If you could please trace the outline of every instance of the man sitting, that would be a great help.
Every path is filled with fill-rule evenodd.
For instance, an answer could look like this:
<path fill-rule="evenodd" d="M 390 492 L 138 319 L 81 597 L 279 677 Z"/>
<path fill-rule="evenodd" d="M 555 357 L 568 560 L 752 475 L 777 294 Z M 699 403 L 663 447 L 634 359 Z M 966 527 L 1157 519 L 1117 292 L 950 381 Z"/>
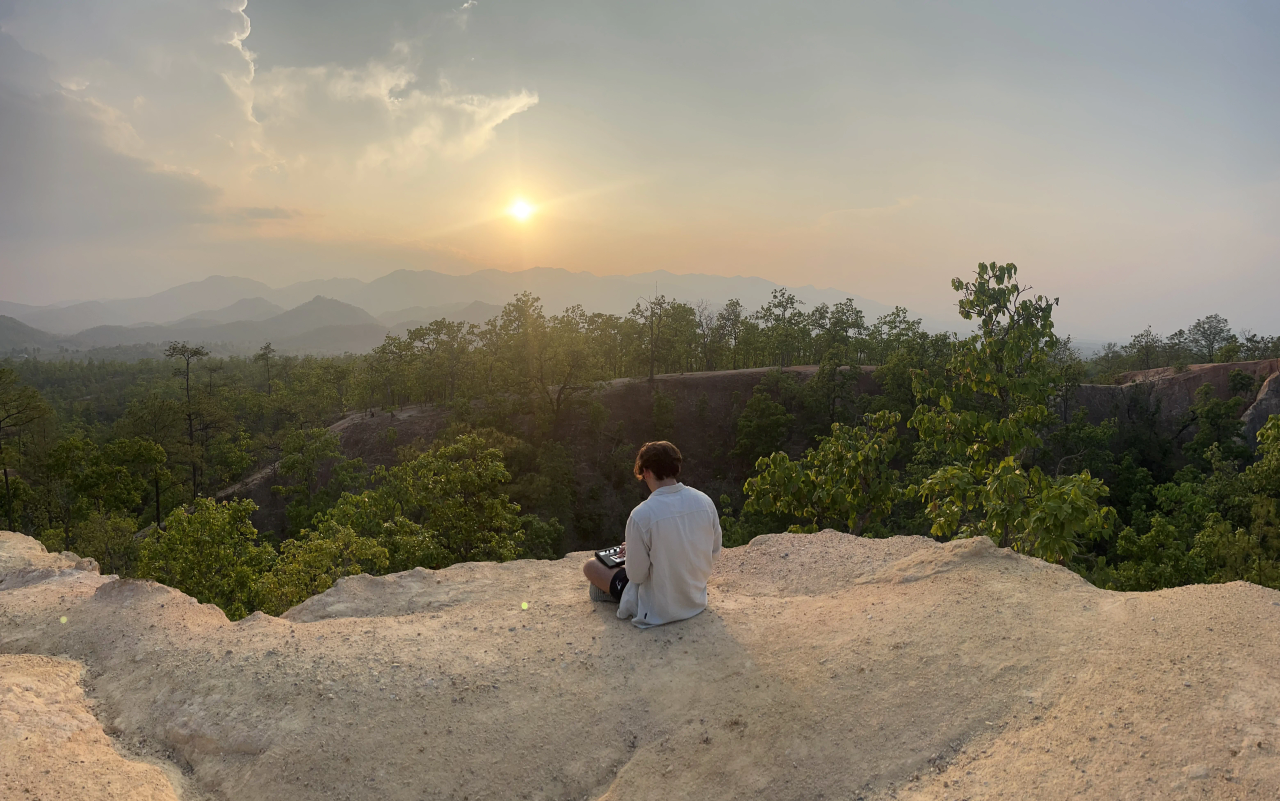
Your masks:
<path fill-rule="evenodd" d="M 633 510 L 627 522 L 624 542 L 625 566 L 611 569 L 594 558 L 584 565 L 584 572 L 591 584 L 593 599 L 619 602 L 618 618 L 631 618 L 638 627 L 655 626 L 692 617 L 707 607 L 707 585 L 714 559 L 721 549 L 722 535 L 717 508 L 706 494 L 677 482 L 683 458 L 677 448 L 667 441 L 645 443 L 635 459 L 634 474 L 649 487 L 650 496 Z"/>

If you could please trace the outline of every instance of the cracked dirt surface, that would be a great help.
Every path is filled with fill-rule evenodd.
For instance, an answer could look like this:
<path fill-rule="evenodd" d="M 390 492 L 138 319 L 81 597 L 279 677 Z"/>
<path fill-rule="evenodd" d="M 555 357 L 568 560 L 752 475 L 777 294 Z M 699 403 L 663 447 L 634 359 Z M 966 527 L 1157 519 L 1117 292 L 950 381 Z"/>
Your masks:
<path fill-rule="evenodd" d="M 1280 796 L 1280 593 L 1243 583 L 1134 594 L 1100 591 L 1064 569 L 997 549 L 984 539 L 940 544 L 918 537 L 868 541 L 828 531 L 817 535 L 773 535 L 722 553 L 710 586 L 711 609 L 691 620 L 643 632 L 614 617 L 615 606 L 588 601 L 577 553 L 557 562 L 458 565 L 445 570 L 349 579 L 277 619 L 260 614 L 232 624 L 216 609 L 154 583 L 116 580 L 69 556 L 47 555 L 29 538 L 0 533 L 0 653 L 53 656 L 68 694 L 80 664 L 95 718 L 114 736 L 153 744 L 194 792 L 225 799 L 646 799 L 675 797 L 801 799 L 1170 798 L 1273 799 Z M 128 767 L 104 763 L 92 769 L 113 782 Z M 0 692 L 24 679 L 4 671 Z M 52 715 L 30 708 L 23 720 Z"/>

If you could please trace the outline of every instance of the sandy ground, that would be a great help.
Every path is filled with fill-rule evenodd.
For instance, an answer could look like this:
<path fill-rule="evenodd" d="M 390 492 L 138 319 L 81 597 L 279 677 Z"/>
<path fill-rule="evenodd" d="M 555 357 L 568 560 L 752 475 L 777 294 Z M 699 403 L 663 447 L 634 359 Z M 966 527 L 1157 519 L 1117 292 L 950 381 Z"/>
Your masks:
<path fill-rule="evenodd" d="M 66 659 L 21 655 L 0 655 L 0 798 L 13 801 L 20 799 L 52 801 L 123 801 L 172 801 L 178 797 L 169 779 L 159 768 L 120 756 L 87 705 L 79 682 L 82 666 Z"/>
<path fill-rule="evenodd" d="M 93 787 L 100 797 L 267 799 L 921 799 L 1277 799 L 1280 791 L 1280 593 L 1241 583 L 1138 594 L 1102 592 L 1067 571 L 972 540 L 940 545 L 921 538 L 865 540 L 824 533 L 771 536 L 723 553 L 711 584 L 711 609 L 688 621 L 642 632 L 615 618 L 615 606 L 588 601 L 577 554 L 560 561 L 457 565 L 450 569 L 348 579 L 279 619 L 257 615 L 232 625 L 218 610 L 153 583 L 114 580 L 17 535 L 0 534 L 0 654 L 42 654 L 0 662 L 0 744 L 7 755 L 13 714 L 40 740 L 15 758 L 0 757 L 0 798 L 79 798 L 68 787 Z M 143 790 L 143 778 L 159 758 L 173 789 Z M 107 784 L 140 788 L 131 795 L 110 796 Z"/>

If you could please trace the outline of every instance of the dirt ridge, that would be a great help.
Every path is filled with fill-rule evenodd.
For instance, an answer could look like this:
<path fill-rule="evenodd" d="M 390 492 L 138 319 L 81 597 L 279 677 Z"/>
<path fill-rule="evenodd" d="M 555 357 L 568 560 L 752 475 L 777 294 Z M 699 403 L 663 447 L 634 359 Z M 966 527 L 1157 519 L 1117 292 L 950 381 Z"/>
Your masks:
<path fill-rule="evenodd" d="M 219 610 L 158 584 L 105 577 L 70 555 L 51 555 L 22 535 L 0 533 L 0 580 L 30 568 L 56 568 L 41 580 L 0 590 L 0 654 L 66 658 L 84 668 L 83 684 L 105 731 L 158 744 L 197 791 L 226 799 L 638 799 L 679 797 L 800 799 L 1169 798 L 1272 799 L 1280 793 L 1280 593 L 1244 583 L 1127 594 L 1097 590 L 1066 569 L 999 549 L 982 539 L 940 544 L 918 536 L 870 540 L 825 531 L 814 535 L 773 534 L 722 554 L 711 583 L 709 611 L 687 621 L 642 632 L 587 597 L 580 575 L 581 552 L 555 562 L 481 563 L 344 581 L 279 618 L 258 614 L 231 624 Z M 98 766 L 72 766 L 86 784 Z"/>

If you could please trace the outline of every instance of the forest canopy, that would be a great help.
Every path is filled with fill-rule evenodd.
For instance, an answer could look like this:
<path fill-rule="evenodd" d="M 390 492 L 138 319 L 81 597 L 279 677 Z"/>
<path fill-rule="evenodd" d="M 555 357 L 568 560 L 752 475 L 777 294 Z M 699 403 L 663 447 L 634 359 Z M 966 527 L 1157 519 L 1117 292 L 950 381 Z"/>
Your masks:
<path fill-rule="evenodd" d="M 1240 417 L 1262 385 L 1253 372 L 1233 371 L 1227 396 L 1207 384 L 1176 420 L 1156 408 L 1128 408 L 1122 418 L 1091 419 L 1074 399 L 1082 384 L 1112 384 L 1132 371 L 1280 358 L 1280 338 L 1234 331 L 1213 313 L 1168 336 L 1144 330 L 1085 359 L 1053 327 L 1056 302 L 1020 285 L 1016 266 L 991 263 L 955 283 L 962 336 L 928 333 L 902 309 L 870 321 L 849 301 L 807 309 L 784 289 L 754 312 L 734 300 L 719 308 L 658 297 L 640 300 L 627 316 L 590 313 L 578 306 L 548 315 L 534 296 L 520 293 L 484 326 L 439 320 L 387 339 L 368 355 L 284 357 L 266 342 L 253 358 L 219 358 L 197 343 L 170 342 L 162 358 L 135 361 L 7 359 L 0 368 L 0 455 L 5 523 L 57 549 L 94 557 L 106 572 L 157 579 L 240 618 L 258 608 L 276 615 L 348 575 L 443 567 L 460 561 L 558 557 L 570 548 L 611 544 L 640 494 L 627 465 L 645 437 L 676 440 L 700 472 L 690 478 L 721 501 L 727 546 L 743 544 L 762 532 L 832 528 L 863 536 L 991 537 L 997 544 L 1069 567 L 1100 586 L 1131 591 L 1239 579 L 1280 587 L 1280 419 L 1273 417 L 1247 442 Z M 357 415 L 393 414 L 430 408 L 444 420 L 433 441 L 386 442 L 396 457 L 375 465 L 350 452 L 334 424 Z M 770 367 L 717 408 L 707 393 L 671 396 L 655 378 L 671 373 L 725 373 Z M 651 391 L 640 419 L 622 419 L 601 401 L 608 381 L 647 378 Z M 231 489 L 265 469 L 283 513 L 261 532 L 257 505 Z"/>

